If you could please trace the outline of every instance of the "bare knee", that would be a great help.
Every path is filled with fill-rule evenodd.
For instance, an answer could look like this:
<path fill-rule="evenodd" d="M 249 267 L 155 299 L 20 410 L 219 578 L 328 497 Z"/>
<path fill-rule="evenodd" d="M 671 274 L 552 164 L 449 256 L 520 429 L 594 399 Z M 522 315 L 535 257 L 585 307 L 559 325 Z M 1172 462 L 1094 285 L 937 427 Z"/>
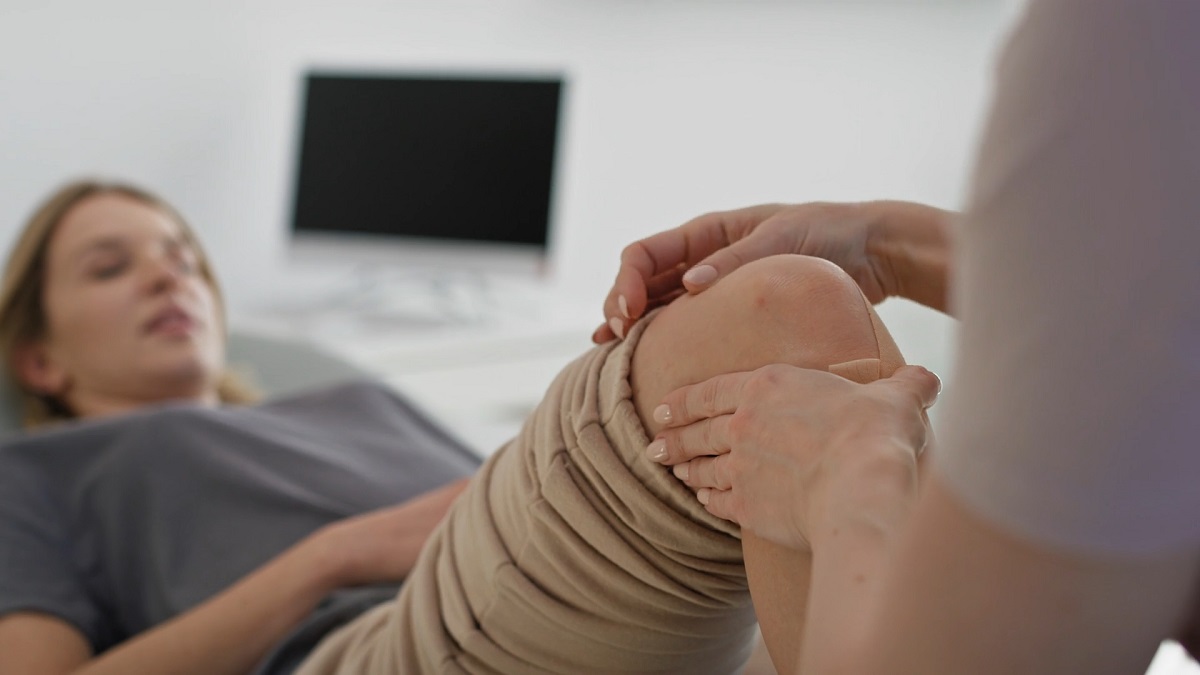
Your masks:
<path fill-rule="evenodd" d="M 809 257 L 790 255 L 767 258 L 747 264 L 700 295 L 682 297 L 660 313 L 646 331 L 635 353 L 632 373 L 635 401 L 644 422 L 651 423 L 649 412 L 668 391 L 723 373 L 752 370 L 770 363 L 785 363 L 798 366 L 823 369 L 835 363 L 879 356 L 879 347 L 870 307 L 852 279 L 832 263 Z"/>
<path fill-rule="evenodd" d="M 726 284 L 722 306 L 742 304 L 745 319 L 781 350 L 774 352 L 779 361 L 791 362 L 796 355 L 792 350 L 798 347 L 817 356 L 830 350 L 849 349 L 857 354 L 861 343 L 872 342 L 873 332 L 869 306 L 854 280 L 837 266 L 823 259 L 797 255 L 779 255 L 752 262 L 735 271 L 721 284 Z"/>

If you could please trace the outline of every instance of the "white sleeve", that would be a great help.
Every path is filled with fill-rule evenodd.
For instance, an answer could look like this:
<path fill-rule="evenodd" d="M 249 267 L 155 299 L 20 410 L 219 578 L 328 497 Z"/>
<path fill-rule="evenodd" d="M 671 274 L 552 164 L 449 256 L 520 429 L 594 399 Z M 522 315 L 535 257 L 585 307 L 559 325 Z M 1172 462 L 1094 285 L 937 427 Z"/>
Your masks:
<path fill-rule="evenodd" d="M 1033 0 L 997 65 L 997 87 L 961 230 L 952 301 L 962 322 L 956 372 L 942 416 L 938 473 L 970 508 L 1002 527 L 1029 539 L 1091 553 L 1146 553 L 1200 544 L 1200 2 L 1189 0 Z"/>

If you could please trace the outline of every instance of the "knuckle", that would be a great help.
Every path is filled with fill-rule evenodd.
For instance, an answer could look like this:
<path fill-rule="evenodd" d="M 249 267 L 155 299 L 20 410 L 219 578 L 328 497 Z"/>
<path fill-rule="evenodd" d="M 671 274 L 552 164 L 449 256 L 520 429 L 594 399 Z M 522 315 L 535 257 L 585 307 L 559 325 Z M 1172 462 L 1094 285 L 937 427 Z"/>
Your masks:
<path fill-rule="evenodd" d="M 716 255 L 725 259 L 721 262 L 725 262 L 729 270 L 740 268 L 744 266 L 753 259 L 737 246 L 732 246 L 719 250 Z"/>
<path fill-rule="evenodd" d="M 667 426 L 671 427 L 680 425 L 691 419 L 692 411 L 689 401 L 690 395 L 690 389 L 681 390 L 683 391 L 678 390 L 670 393 L 662 399 L 662 404 L 665 404 L 671 412 L 671 419 Z"/>
<path fill-rule="evenodd" d="M 710 380 L 701 384 L 697 389 L 698 398 L 701 410 L 715 410 L 718 400 L 718 387 L 714 381 Z"/>
<path fill-rule="evenodd" d="M 727 480 L 726 469 L 726 462 L 723 461 L 724 457 L 718 457 L 711 462 L 712 468 L 712 480 L 713 484 L 720 489 L 728 489 L 729 485 Z"/>
<path fill-rule="evenodd" d="M 698 444 L 706 450 L 712 450 L 716 448 L 713 425 L 710 421 L 706 421 L 699 426 L 699 435 Z"/>
<path fill-rule="evenodd" d="M 730 457 L 725 468 L 725 477 L 730 486 L 741 484 L 745 474 L 743 464 Z"/>
<path fill-rule="evenodd" d="M 741 444 L 739 443 L 748 436 L 748 433 L 753 426 L 754 413 L 751 409 L 745 408 L 740 408 L 731 415 L 730 414 L 727 424 L 727 430 L 731 445 Z"/>
<path fill-rule="evenodd" d="M 760 368 L 755 371 L 748 380 L 746 384 L 746 388 L 748 395 L 755 397 L 760 396 L 763 391 L 775 385 L 779 377 L 777 369 L 774 365 L 769 365 Z"/>
<path fill-rule="evenodd" d="M 642 245 L 640 241 L 636 241 L 627 245 L 621 250 L 620 259 L 623 263 L 628 261 L 629 257 L 641 251 Z"/>

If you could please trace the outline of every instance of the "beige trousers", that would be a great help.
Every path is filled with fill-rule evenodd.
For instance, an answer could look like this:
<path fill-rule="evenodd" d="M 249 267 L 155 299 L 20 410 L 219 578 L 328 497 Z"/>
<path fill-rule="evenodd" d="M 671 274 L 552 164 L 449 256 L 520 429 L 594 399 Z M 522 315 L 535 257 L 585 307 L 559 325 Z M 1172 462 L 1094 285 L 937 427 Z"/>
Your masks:
<path fill-rule="evenodd" d="M 666 469 L 643 458 L 649 440 L 634 407 L 629 376 L 633 352 L 648 322 L 641 321 L 625 340 L 594 348 L 562 371 L 518 436 L 489 459 L 431 537 L 397 599 L 367 613 L 325 639 L 298 672 L 302 675 L 515 674 L 667 673 L 729 675 L 738 671 L 750 655 L 755 628 L 738 527 L 707 514 L 694 495 Z M 875 329 L 886 338 L 886 358 L 857 361 L 829 369 L 857 381 L 871 381 L 894 369 L 899 354 L 872 311 Z"/>

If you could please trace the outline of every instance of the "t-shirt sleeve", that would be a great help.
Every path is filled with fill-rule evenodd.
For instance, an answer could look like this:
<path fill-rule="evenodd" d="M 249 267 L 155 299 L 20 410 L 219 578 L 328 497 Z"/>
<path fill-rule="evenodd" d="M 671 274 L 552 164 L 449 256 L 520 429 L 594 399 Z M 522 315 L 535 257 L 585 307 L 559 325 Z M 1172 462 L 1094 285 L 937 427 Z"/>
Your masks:
<path fill-rule="evenodd" d="M 978 513 L 1017 534 L 1049 544 L 1092 553 L 1146 553 L 1196 545 L 1200 536 L 1200 67 L 1200 3 L 1171 0 L 1034 0 L 1013 34 L 997 69 L 997 86 L 962 227 L 953 301 L 962 322 L 957 366 L 943 413 L 937 470 L 955 493 Z"/>
<path fill-rule="evenodd" d="M 51 493 L 36 473 L 22 471 L 6 464 L 0 476 L 0 616 L 19 611 L 37 611 L 57 617 L 75 626 L 91 644 L 94 651 L 101 651 L 111 640 L 111 636 L 105 634 L 100 610 L 90 597 L 72 560 L 72 550 L 67 529 Z"/>

